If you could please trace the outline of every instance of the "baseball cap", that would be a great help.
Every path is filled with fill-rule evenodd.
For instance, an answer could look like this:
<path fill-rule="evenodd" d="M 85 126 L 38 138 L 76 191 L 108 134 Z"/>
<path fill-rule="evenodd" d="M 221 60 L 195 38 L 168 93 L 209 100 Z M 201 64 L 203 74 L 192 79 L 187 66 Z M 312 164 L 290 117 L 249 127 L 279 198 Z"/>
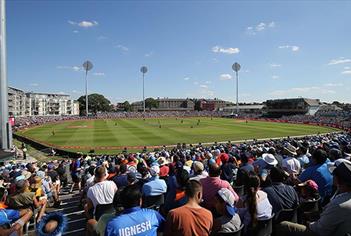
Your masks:
<path fill-rule="evenodd" d="M 236 214 L 236 209 L 234 205 L 235 201 L 235 198 L 233 193 L 229 190 L 225 188 L 220 188 L 222 189 L 218 190 L 218 195 L 223 199 L 226 204 L 226 209 L 228 214 L 232 216 Z"/>
<path fill-rule="evenodd" d="M 36 176 L 37 176 L 43 179 L 45 178 L 45 172 L 43 171 L 38 171 L 37 173 L 36 171 Z"/>
<path fill-rule="evenodd" d="M 137 180 L 137 177 L 135 172 L 130 172 L 127 174 L 127 178 L 129 182 L 133 182 Z"/>
<path fill-rule="evenodd" d="M 151 165 L 149 172 L 150 170 L 150 174 L 153 176 L 157 176 L 160 172 L 160 170 L 159 166 L 155 165 L 153 165 L 152 167 Z"/>
<path fill-rule="evenodd" d="M 300 187 L 304 187 L 306 186 L 314 190 L 314 191 L 318 191 L 318 186 L 316 182 L 312 180 L 308 180 L 306 181 L 297 185 Z"/>

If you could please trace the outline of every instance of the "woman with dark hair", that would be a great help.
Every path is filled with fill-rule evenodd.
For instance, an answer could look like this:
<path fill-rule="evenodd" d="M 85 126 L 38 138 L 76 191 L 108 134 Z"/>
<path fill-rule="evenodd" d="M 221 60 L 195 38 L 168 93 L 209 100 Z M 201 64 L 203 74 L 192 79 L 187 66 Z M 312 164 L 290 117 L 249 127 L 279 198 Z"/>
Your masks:
<path fill-rule="evenodd" d="M 247 194 L 238 202 L 237 207 L 238 205 L 239 214 L 245 226 L 245 231 L 249 227 L 253 227 L 257 224 L 257 220 L 261 219 L 262 220 L 270 218 L 272 214 L 272 207 L 269 201 L 266 193 L 260 190 L 260 180 L 258 176 L 251 174 L 246 182 L 245 186 L 247 190 Z"/>

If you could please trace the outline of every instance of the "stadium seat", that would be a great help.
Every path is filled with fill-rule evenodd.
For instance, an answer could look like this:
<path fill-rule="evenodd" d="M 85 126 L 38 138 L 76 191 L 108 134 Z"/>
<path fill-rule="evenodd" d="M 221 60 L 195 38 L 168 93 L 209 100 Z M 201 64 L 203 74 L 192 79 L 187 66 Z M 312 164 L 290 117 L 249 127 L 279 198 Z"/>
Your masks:
<path fill-rule="evenodd" d="M 114 213 L 115 211 L 113 204 L 100 204 L 96 206 L 95 211 L 95 220 L 98 221 L 100 217 L 104 214 L 109 213 Z"/>
<path fill-rule="evenodd" d="M 238 186 L 233 185 L 233 188 L 234 190 L 240 197 L 244 195 L 245 194 L 244 191 L 244 185 Z"/>
<path fill-rule="evenodd" d="M 241 236 L 242 228 L 243 230 L 244 226 L 243 223 L 237 231 L 229 232 L 225 232 L 219 231 L 217 234 L 217 236 Z"/>
<path fill-rule="evenodd" d="M 160 194 L 162 195 L 152 196 L 144 197 L 143 195 L 142 206 L 144 208 L 158 208 L 162 205 L 164 204 L 164 194 Z"/>
<path fill-rule="evenodd" d="M 273 220 L 275 216 L 274 212 L 271 217 L 268 219 L 263 220 L 259 220 L 257 221 L 257 225 L 253 228 L 249 228 L 246 234 L 248 236 L 254 235 L 257 236 L 269 236 L 272 234 L 273 228 Z"/>
<path fill-rule="evenodd" d="M 297 223 L 297 209 L 282 209 L 277 215 L 274 220 L 274 224 L 278 224 L 284 221 L 289 221 L 295 223 Z"/>

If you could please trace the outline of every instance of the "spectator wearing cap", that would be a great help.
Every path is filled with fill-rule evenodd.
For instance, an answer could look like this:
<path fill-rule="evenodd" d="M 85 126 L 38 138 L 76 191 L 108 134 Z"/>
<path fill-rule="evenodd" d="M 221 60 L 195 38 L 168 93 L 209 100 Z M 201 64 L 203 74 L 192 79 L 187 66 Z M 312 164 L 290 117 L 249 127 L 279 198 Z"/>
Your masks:
<path fill-rule="evenodd" d="M 161 230 L 165 220 L 158 212 L 150 209 L 141 208 L 141 198 L 142 196 L 137 185 L 130 185 L 123 189 L 120 196 L 121 200 L 124 210 L 121 214 L 115 217 L 108 222 L 105 232 L 104 236 L 127 235 L 157 235 L 157 232 Z M 131 233 L 135 231 L 135 234 Z"/>
<path fill-rule="evenodd" d="M 269 186 L 264 188 L 263 191 L 267 193 L 268 199 L 273 209 L 272 208 L 273 213 L 277 214 L 283 209 L 296 209 L 299 203 L 299 198 L 296 191 L 292 186 L 284 184 L 284 182 L 289 175 L 282 169 L 277 167 L 273 167 L 270 171 L 269 177 L 273 183 Z"/>
<path fill-rule="evenodd" d="M 215 199 L 215 195 L 217 194 L 219 189 L 225 188 L 229 190 L 233 193 L 235 200 L 235 202 L 239 200 L 238 196 L 235 192 L 230 184 L 225 180 L 221 180 L 220 177 L 221 170 L 219 166 L 216 164 L 210 164 L 209 167 L 209 176 L 200 180 L 201 183 L 203 187 L 203 197 L 204 201 L 203 203 L 204 207 L 212 211 L 214 210 Z"/>
<path fill-rule="evenodd" d="M 317 183 L 322 202 L 327 202 L 329 197 L 331 197 L 332 193 L 332 186 L 333 180 L 332 176 L 328 170 L 327 162 L 327 154 L 324 150 L 319 148 L 315 150 L 312 154 L 312 165 L 302 172 L 298 179 L 300 182 L 304 182 L 310 179 L 316 182 Z"/>
<path fill-rule="evenodd" d="M 215 219 L 213 228 L 212 233 L 215 233 L 219 231 L 222 232 L 233 232 L 239 230 L 241 225 L 241 221 L 239 215 L 237 214 L 237 210 L 234 205 L 235 204 L 234 197 L 233 193 L 228 190 L 228 189 L 223 188 L 219 190 L 218 189 L 218 194 L 216 196 L 216 200 L 215 207 L 216 211 L 220 216 Z"/>
<path fill-rule="evenodd" d="M 237 206 L 242 220 L 245 226 L 245 232 L 248 228 L 257 226 L 257 220 L 264 220 L 270 218 L 272 214 L 272 206 L 269 201 L 266 193 L 260 190 L 260 179 L 257 175 L 251 174 L 248 178 L 245 184 L 245 188 L 247 189 L 247 194 L 240 199 Z"/>
<path fill-rule="evenodd" d="M 282 168 L 290 174 L 294 174 L 297 175 L 299 174 L 301 170 L 301 166 L 299 161 L 294 157 L 297 156 L 297 148 L 296 148 L 292 145 L 290 143 L 286 143 L 288 144 L 284 147 L 283 152 L 284 158 L 282 162 Z"/>
<path fill-rule="evenodd" d="M 169 173 L 169 167 L 168 165 L 169 163 L 165 157 L 162 156 L 158 158 L 157 161 L 160 166 L 160 171 L 159 175 L 161 178 L 165 178 L 166 179 Z"/>
<path fill-rule="evenodd" d="M 204 208 L 199 205 L 202 199 L 202 194 L 203 190 L 201 185 L 198 181 L 194 180 L 190 180 L 187 184 L 185 189 L 185 193 L 188 199 L 185 205 L 178 208 L 172 210 L 168 213 L 165 228 L 164 235 L 167 236 L 199 235 L 205 236 L 210 234 L 213 225 L 213 221 L 211 212 Z"/>
<path fill-rule="evenodd" d="M 312 201 L 316 200 L 320 198 L 318 190 L 318 185 L 312 180 L 308 180 L 304 182 L 299 184 L 298 185 L 300 199 L 300 203 Z"/>
<path fill-rule="evenodd" d="M 277 235 L 284 235 L 288 236 L 297 235 L 315 235 L 324 236 L 337 235 L 344 236 L 351 232 L 351 162 L 347 161 L 337 163 L 329 169 L 334 178 L 334 183 L 337 187 L 338 193 L 326 206 L 320 216 L 319 220 L 308 224 L 307 226 L 293 223 L 285 221 L 281 223 L 278 229 Z"/>
<path fill-rule="evenodd" d="M 195 180 L 200 181 L 202 179 L 207 177 L 208 175 L 208 173 L 204 170 L 204 166 L 202 162 L 198 161 L 194 161 L 192 168 L 193 168 L 193 173 L 194 173 L 192 177 L 191 176 L 190 180 Z"/>
<path fill-rule="evenodd" d="M 95 211 L 97 205 L 101 205 L 112 204 L 113 200 L 113 198 L 117 190 L 117 187 L 113 181 L 110 181 L 106 180 L 106 179 L 108 175 L 106 168 L 102 166 L 99 166 L 95 171 L 95 184 L 91 187 L 89 189 L 87 193 L 87 202 L 84 208 L 85 209 L 85 213 L 88 219 L 92 218 L 91 213 L 92 209 L 93 210 L 95 214 Z"/>
<path fill-rule="evenodd" d="M 259 159 L 254 162 L 253 165 L 258 173 L 260 174 L 264 171 L 262 170 L 268 170 L 277 165 L 278 163 L 279 162 L 275 159 L 274 155 L 268 153 L 264 153 L 263 155 L 262 153 L 262 158 Z"/>
<path fill-rule="evenodd" d="M 155 165 L 152 165 L 149 171 L 152 177 L 151 177 L 149 182 L 145 183 L 142 188 L 142 195 L 146 197 L 153 196 L 157 196 L 163 194 L 167 192 L 167 186 L 166 182 L 162 179 L 159 178 L 160 169 L 159 166 Z"/>

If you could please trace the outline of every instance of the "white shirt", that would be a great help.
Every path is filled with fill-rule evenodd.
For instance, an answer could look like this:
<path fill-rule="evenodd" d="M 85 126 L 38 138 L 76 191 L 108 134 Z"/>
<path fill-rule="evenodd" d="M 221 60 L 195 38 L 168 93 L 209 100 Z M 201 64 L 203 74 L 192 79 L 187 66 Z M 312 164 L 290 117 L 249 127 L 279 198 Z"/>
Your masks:
<path fill-rule="evenodd" d="M 111 204 L 113 201 L 114 196 L 116 191 L 117 191 L 117 187 L 113 181 L 103 181 L 97 183 L 91 187 L 90 187 L 88 191 L 87 196 L 92 202 L 94 206 L 95 209 L 97 205 L 102 204 Z"/>
<path fill-rule="evenodd" d="M 86 180 L 86 184 L 85 184 L 87 188 L 88 186 L 88 188 L 94 185 L 95 184 L 94 180 L 95 182 L 95 177 L 93 174 L 91 177 Z"/>
<path fill-rule="evenodd" d="M 301 170 L 301 165 L 299 161 L 296 158 L 292 157 L 285 157 L 287 158 L 283 159 L 282 164 L 283 169 L 285 169 L 289 174 L 292 173 L 299 174 Z"/>

